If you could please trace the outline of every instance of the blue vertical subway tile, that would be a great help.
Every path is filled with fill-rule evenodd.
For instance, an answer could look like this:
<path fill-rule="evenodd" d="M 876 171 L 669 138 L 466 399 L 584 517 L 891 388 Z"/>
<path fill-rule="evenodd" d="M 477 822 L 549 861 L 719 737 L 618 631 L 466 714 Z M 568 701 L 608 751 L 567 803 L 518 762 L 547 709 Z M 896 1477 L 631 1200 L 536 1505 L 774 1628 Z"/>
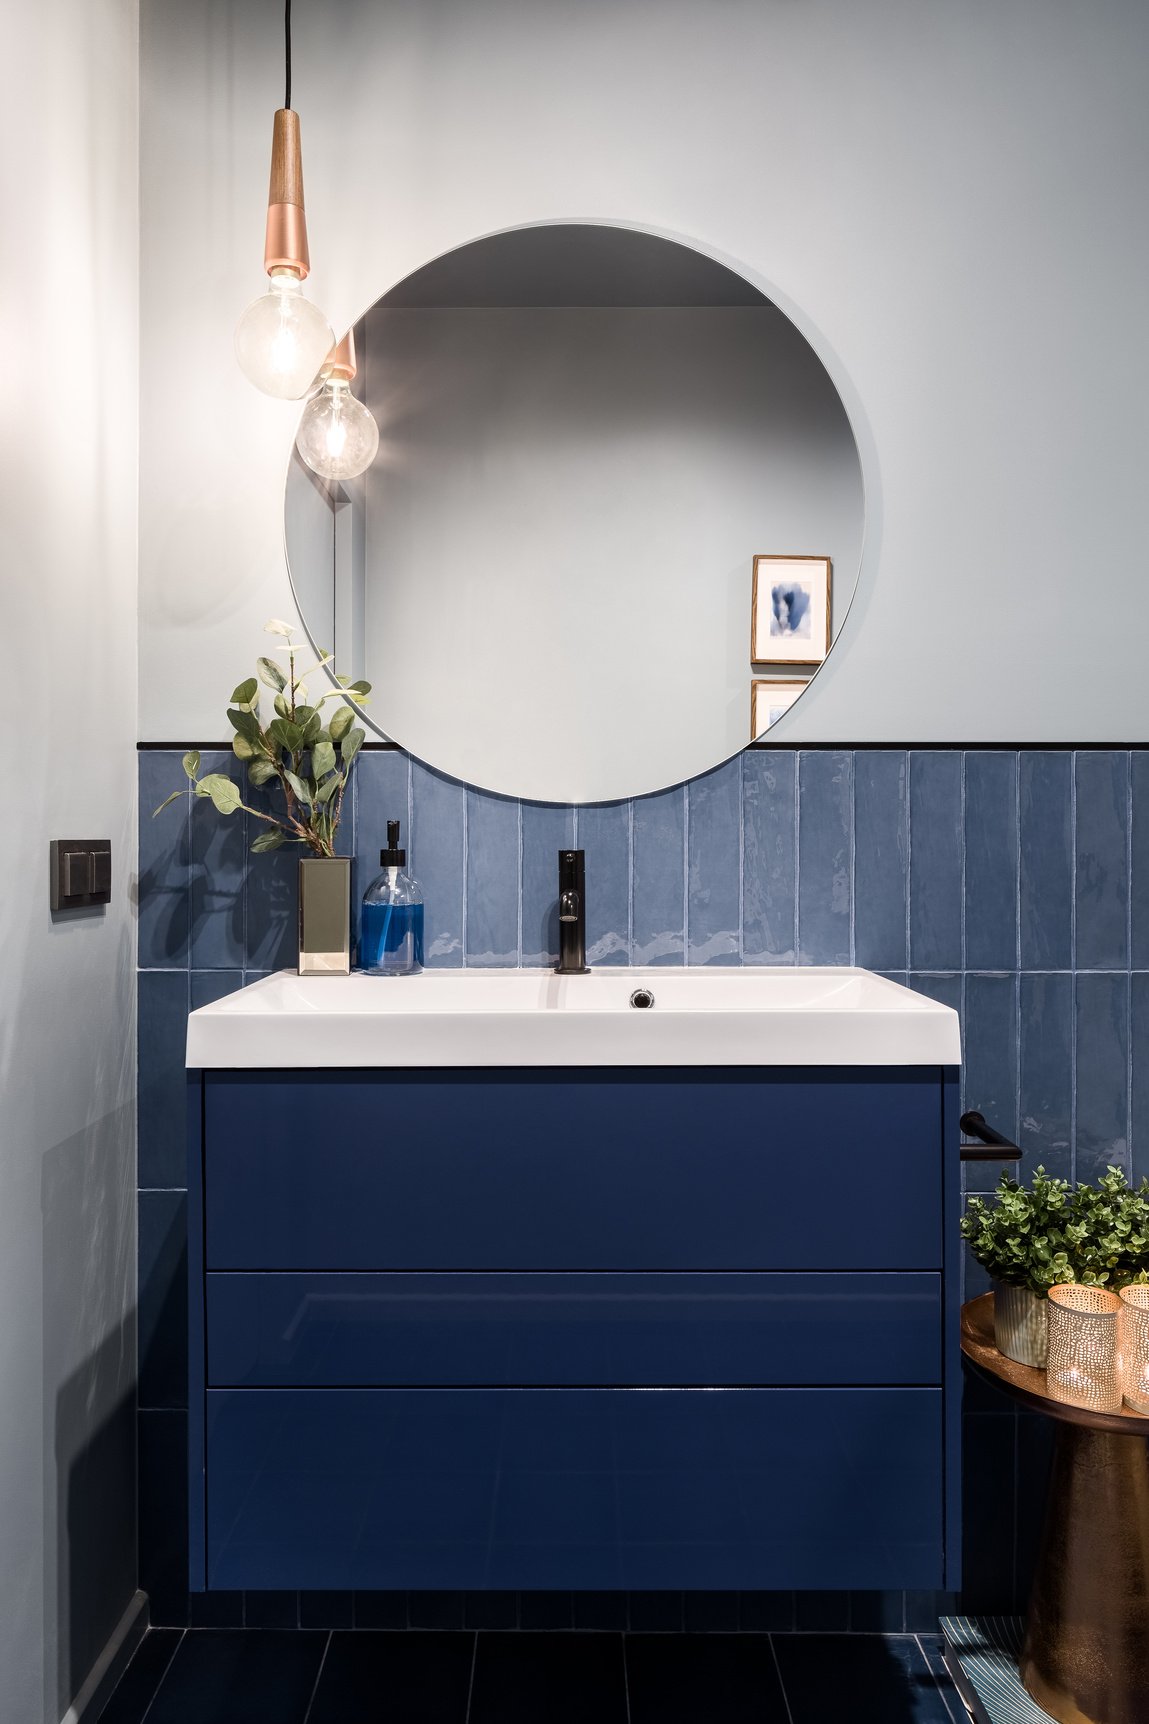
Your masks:
<path fill-rule="evenodd" d="M 186 1195 L 183 1191 L 145 1190 L 139 1194 L 138 1223 L 138 1404 L 140 1408 L 179 1408 L 187 1406 L 187 1254 Z"/>
<path fill-rule="evenodd" d="M 190 924 L 190 797 L 185 795 L 158 814 L 154 812 L 174 791 L 187 790 L 189 784 L 181 764 L 181 751 L 143 751 L 139 755 L 138 914 L 138 962 L 141 969 L 187 968 Z"/>
<path fill-rule="evenodd" d="M 191 855 L 189 963 L 195 969 L 240 967 L 244 960 L 244 882 L 248 864 L 245 815 L 240 811 L 228 816 L 221 815 L 208 798 L 198 798 L 192 803 L 190 818 L 190 845 Z M 247 790 L 244 767 L 230 751 L 213 751 L 202 754 L 200 775 L 218 774 L 230 779 L 245 799 Z"/>
<path fill-rule="evenodd" d="M 1128 1064 L 1129 1042 L 1128 1008 L 1129 978 L 1123 975 L 1083 973 L 1076 976 L 1076 1122 L 1075 1171 L 1078 1181 L 1092 1181 L 1110 1165 L 1128 1167 Z"/>
<path fill-rule="evenodd" d="M 1018 844 L 1017 755 L 1004 751 L 988 752 L 972 751 L 965 756 L 965 967 L 972 970 L 1009 970 L 1017 967 L 1018 929 Z"/>
<path fill-rule="evenodd" d="M 953 971 L 962 968 L 962 806 L 961 755 L 956 751 L 913 751 L 909 760 L 910 844 L 910 969 L 918 971 Z"/>
<path fill-rule="evenodd" d="M 1135 973 L 1131 978 L 1131 1065 L 1132 1089 L 1130 1106 L 1131 1120 L 1131 1166 L 1136 1179 L 1149 1175 L 1149 973 Z"/>
<path fill-rule="evenodd" d="M 1072 1177 L 1072 1099 L 1074 1014 L 1072 977 L 1067 974 L 1023 974 L 1020 979 L 1020 1134 L 1017 1140 L 1024 1153 L 1026 1174 L 1041 1164 L 1050 1173 L 1065 1178 Z"/>
<path fill-rule="evenodd" d="M 424 897 L 424 954 L 427 967 L 458 967 L 463 963 L 465 821 L 466 790 L 459 782 L 440 774 L 414 760 L 411 764 L 412 842 L 410 857 Z"/>
<path fill-rule="evenodd" d="M 587 958 L 590 965 L 627 965 L 630 961 L 630 805 L 628 801 L 582 807 L 577 810 L 577 843 L 585 852 L 587 896 L 586 915 Z"/>
<path fill-rule="evenodd" d="M 743 874 L 743 957 L 747 964 L 793 964 L 796 960 L 797 855 L 797 817 L 796 794 L 797 754 L 793 751 L 748 750 L 741 755 L 744 845 Z"/>
<path fill-rule="evenodd" d="M 246 817 L 245 839 L 248 853 L 244 885 L 244 968 L 271 971 L 298 966 L 298 863 L 309 852 L 293 842 L 269 853 L 252 854 L 249 847 L 262 830 L 271 830 L 252 813 Z M 282 797 L 274 786 L 260 788 L 248 785 L 245 800 L 253 810 L 278 815 L 282 809 Z"/>
<path fill-rule="evenodd" d="M 819 751 L 799 754 L 798 961 L 802 964 L 841 965 L 851 963 L 852 862 L 852 759 L 846 752 Z"/>
<path fill-rule="evenodd" d="M 1137 750 L 1130 756 L 1131 852 L 1131 964 L 1134 970 L 1149 970 L 1149 752 Z"/>
<path fill-rule="evenodd" d="M 400 821 L 400 845 L 407 850 L 409 871 L 414 873 L 410 799 L 410 764 L 407 756 L 395 750 L 372 750 L 360 754 L 356 763 L 354 791 L 355 825 L 355 857 L 352 885 L 352 938 L 357 962 L 360 907 L 363 895 L 380 872 L 380 853 L 386 845 L 388 821 Z"/>
<path fill-rule="evenodd" d="M 685 932 L 685 797 L 681 786 L 636 800 L 633 804 L 633 957 L 636 965 L 681 964 L 684 960 Z"/>
<path fill-rule="evenodd" d="M 737 757 L 687 785 L 687 961 L 692 964 L 730 964 L 740 957 L 740 862 L 741 760 Z"/>
<path fill-rule="evenodd" d="M 854 951 L 857 964 L 880 970 L 903 970 L 907 964 L 908 822 L 907 754 L 901 751 L 860 751 L 855 755 L 854 788 L 855 861 L 854 866 Z"/>
<path fill-rule="evenodd" d="M 142 1188 L 178 1188 L 186 1185 L 186 1085 L 185 1066 L 186 1022 L 189 1003 L 189 973 L 185 971 L 145 971 L 138 976 L 138 1086 L 137 1093 L 138 1179 Z"/>
<path fill-rule="evenodd" d="M 521 809 L 522 833 L 521 880 L 522 964 L 535 967 L 553 965 L 558 958 L 558 852 L 574 846 L 574 811 L 570 807 L 536 803 L 523 803 Z"/>
<path fill-rule="evenodd" d="M 964 1108 L 980 1111 L 990 1123 L 1015 1142 L 1018 1129 L 1018 1055 L 1017 1020 L 1018 978 L 1014 975 L 967 975 L 965 983 L 965 1023 Z"/>
<path fill-rule="evenodd" d="M 191 971 L 189 1008 L 194 1011 L 236 991 L 245 984 L 244 972 L 237 970 L 212 970 L 208 971 Z"/>
<path fill-rule="evenodd" d="M 466 963 L 478 967 L 515 966 L 519 960 L 520 809 L 517 801 L 479 790 L 467 789 Z"/>
<path fill-rule="evenodd" d="M 1072 963 L 1074 833 L 1073 828 L 1073 754 L 1056 751 L 1023 751 L 1019 760 L 1020 874 L 1020 960 L 1022 969 L 1068 970 Z"/>
<path fill-rule="evenodd" d="M 1082 751 L 1076 757 L 1076 968 L 1083 970 L 1123 969 L 1128 963 L 1127 921 L 1129 904 L 1128 846 L 1129 842 L 1129 754 L 1115 751 Z"/>

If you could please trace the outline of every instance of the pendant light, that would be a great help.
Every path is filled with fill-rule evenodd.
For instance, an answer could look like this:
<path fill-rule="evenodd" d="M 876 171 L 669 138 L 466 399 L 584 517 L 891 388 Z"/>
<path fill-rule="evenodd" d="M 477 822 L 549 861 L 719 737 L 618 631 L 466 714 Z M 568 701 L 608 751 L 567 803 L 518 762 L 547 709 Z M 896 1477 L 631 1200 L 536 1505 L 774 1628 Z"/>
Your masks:
<path fill-rule="evenodd" d="M 296 439 L 298 451 L 308 466 L 319 475 L 330 479 L 345 480 L 359 476 L 372 464 L 379 446 L 378 427 L 368 408 L 351 392 L 350 384 L 357 370 L 353 332 L 349 331 L 333 350 L 322 386 L 304 410 Z"/>
<path fill-rule="evenodd" d="M 299 118 L 291 106 L 291 0 L 285 0 L 285 107 L 275 112 L 265 249 L 265 266 L 270 279 L 270 288 L 244 311 L 236 330 L 235 341 L 238 363 L 250 382 L 266 394 L 283 399 L 300 399 L 310 391 L 332 347 L 334 337 L 324 314 L 303 296 L 302 284 L 310 269 L 305 217 Z"/>

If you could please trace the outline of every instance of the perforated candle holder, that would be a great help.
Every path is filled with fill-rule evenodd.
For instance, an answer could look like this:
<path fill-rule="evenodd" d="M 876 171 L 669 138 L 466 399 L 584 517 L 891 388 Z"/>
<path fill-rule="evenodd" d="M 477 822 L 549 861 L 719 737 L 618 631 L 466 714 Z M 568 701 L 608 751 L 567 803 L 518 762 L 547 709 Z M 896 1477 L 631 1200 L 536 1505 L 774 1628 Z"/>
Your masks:
<path fill-rule="evenodd" d="M 1065 1284 L 1049 1289 L 1047 1392 L 1053 1399 L 1097 1412 L 1117 1412 L 1122 1408 L 1123 1390 L 1118 1365 L 1118 1316 L 1123 1305 L 1118 1295 L 1100 1287 Z"/>
<path fill-rule="evenodd" d="M 1123 1289 L 1120 1294 L 1121 1307 L 1118 1320 L 1118 1345 L 1119 1365 L 1125 1404 L 1140 1414 L 1149 1414 L 1149 1286 L 1135 1285 Z"/>

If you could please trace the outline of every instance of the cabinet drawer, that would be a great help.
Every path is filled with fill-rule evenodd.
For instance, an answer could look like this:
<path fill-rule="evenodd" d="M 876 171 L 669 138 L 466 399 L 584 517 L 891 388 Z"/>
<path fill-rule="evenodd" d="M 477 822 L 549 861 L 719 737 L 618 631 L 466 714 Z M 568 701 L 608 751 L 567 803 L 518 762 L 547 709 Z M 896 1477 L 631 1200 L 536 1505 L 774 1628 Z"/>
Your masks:
<path fill-rule="evenodd" d="M 941 1391 L 929 1389 L 529 1390 L 239 1390 L 208 1391 L 206 1477 L 207 1582 L 210 1588 L 423 1589 L 618 1589 L 939 1588 L 943 1573 Z"/>
<path fill-rule="evenodd" d="M 524 1071 L 214 1072 L 205 1075 L 206 1267 L 219 1270 L 938 1270 L 941 1266 L 941 1070 L 831 1070 L 794 1074 L 754 1067 L 732 1071 Z"/>
<path fill-rule="evenodd" d="M 430 1274 L 232 1273 L 207 1276 L 207 1381 L 212 1386 L 282 1387 L 417 1386 L 936 1384 L 941 1378 L 941 1285 L 934 1274 Z"/>

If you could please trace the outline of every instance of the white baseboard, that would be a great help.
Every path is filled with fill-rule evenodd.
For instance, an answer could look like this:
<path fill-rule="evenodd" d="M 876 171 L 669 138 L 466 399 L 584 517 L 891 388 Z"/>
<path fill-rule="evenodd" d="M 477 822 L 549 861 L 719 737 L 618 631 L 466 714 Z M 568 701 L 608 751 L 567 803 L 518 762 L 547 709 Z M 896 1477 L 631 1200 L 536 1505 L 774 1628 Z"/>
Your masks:
<path fill-rule="evenodd" d="M 144 1591 L 136 1591 L 116 1627 L 59 1724 L 93 1724 L 120 1678 L 149 1625 L 148 1598 Z"/>

